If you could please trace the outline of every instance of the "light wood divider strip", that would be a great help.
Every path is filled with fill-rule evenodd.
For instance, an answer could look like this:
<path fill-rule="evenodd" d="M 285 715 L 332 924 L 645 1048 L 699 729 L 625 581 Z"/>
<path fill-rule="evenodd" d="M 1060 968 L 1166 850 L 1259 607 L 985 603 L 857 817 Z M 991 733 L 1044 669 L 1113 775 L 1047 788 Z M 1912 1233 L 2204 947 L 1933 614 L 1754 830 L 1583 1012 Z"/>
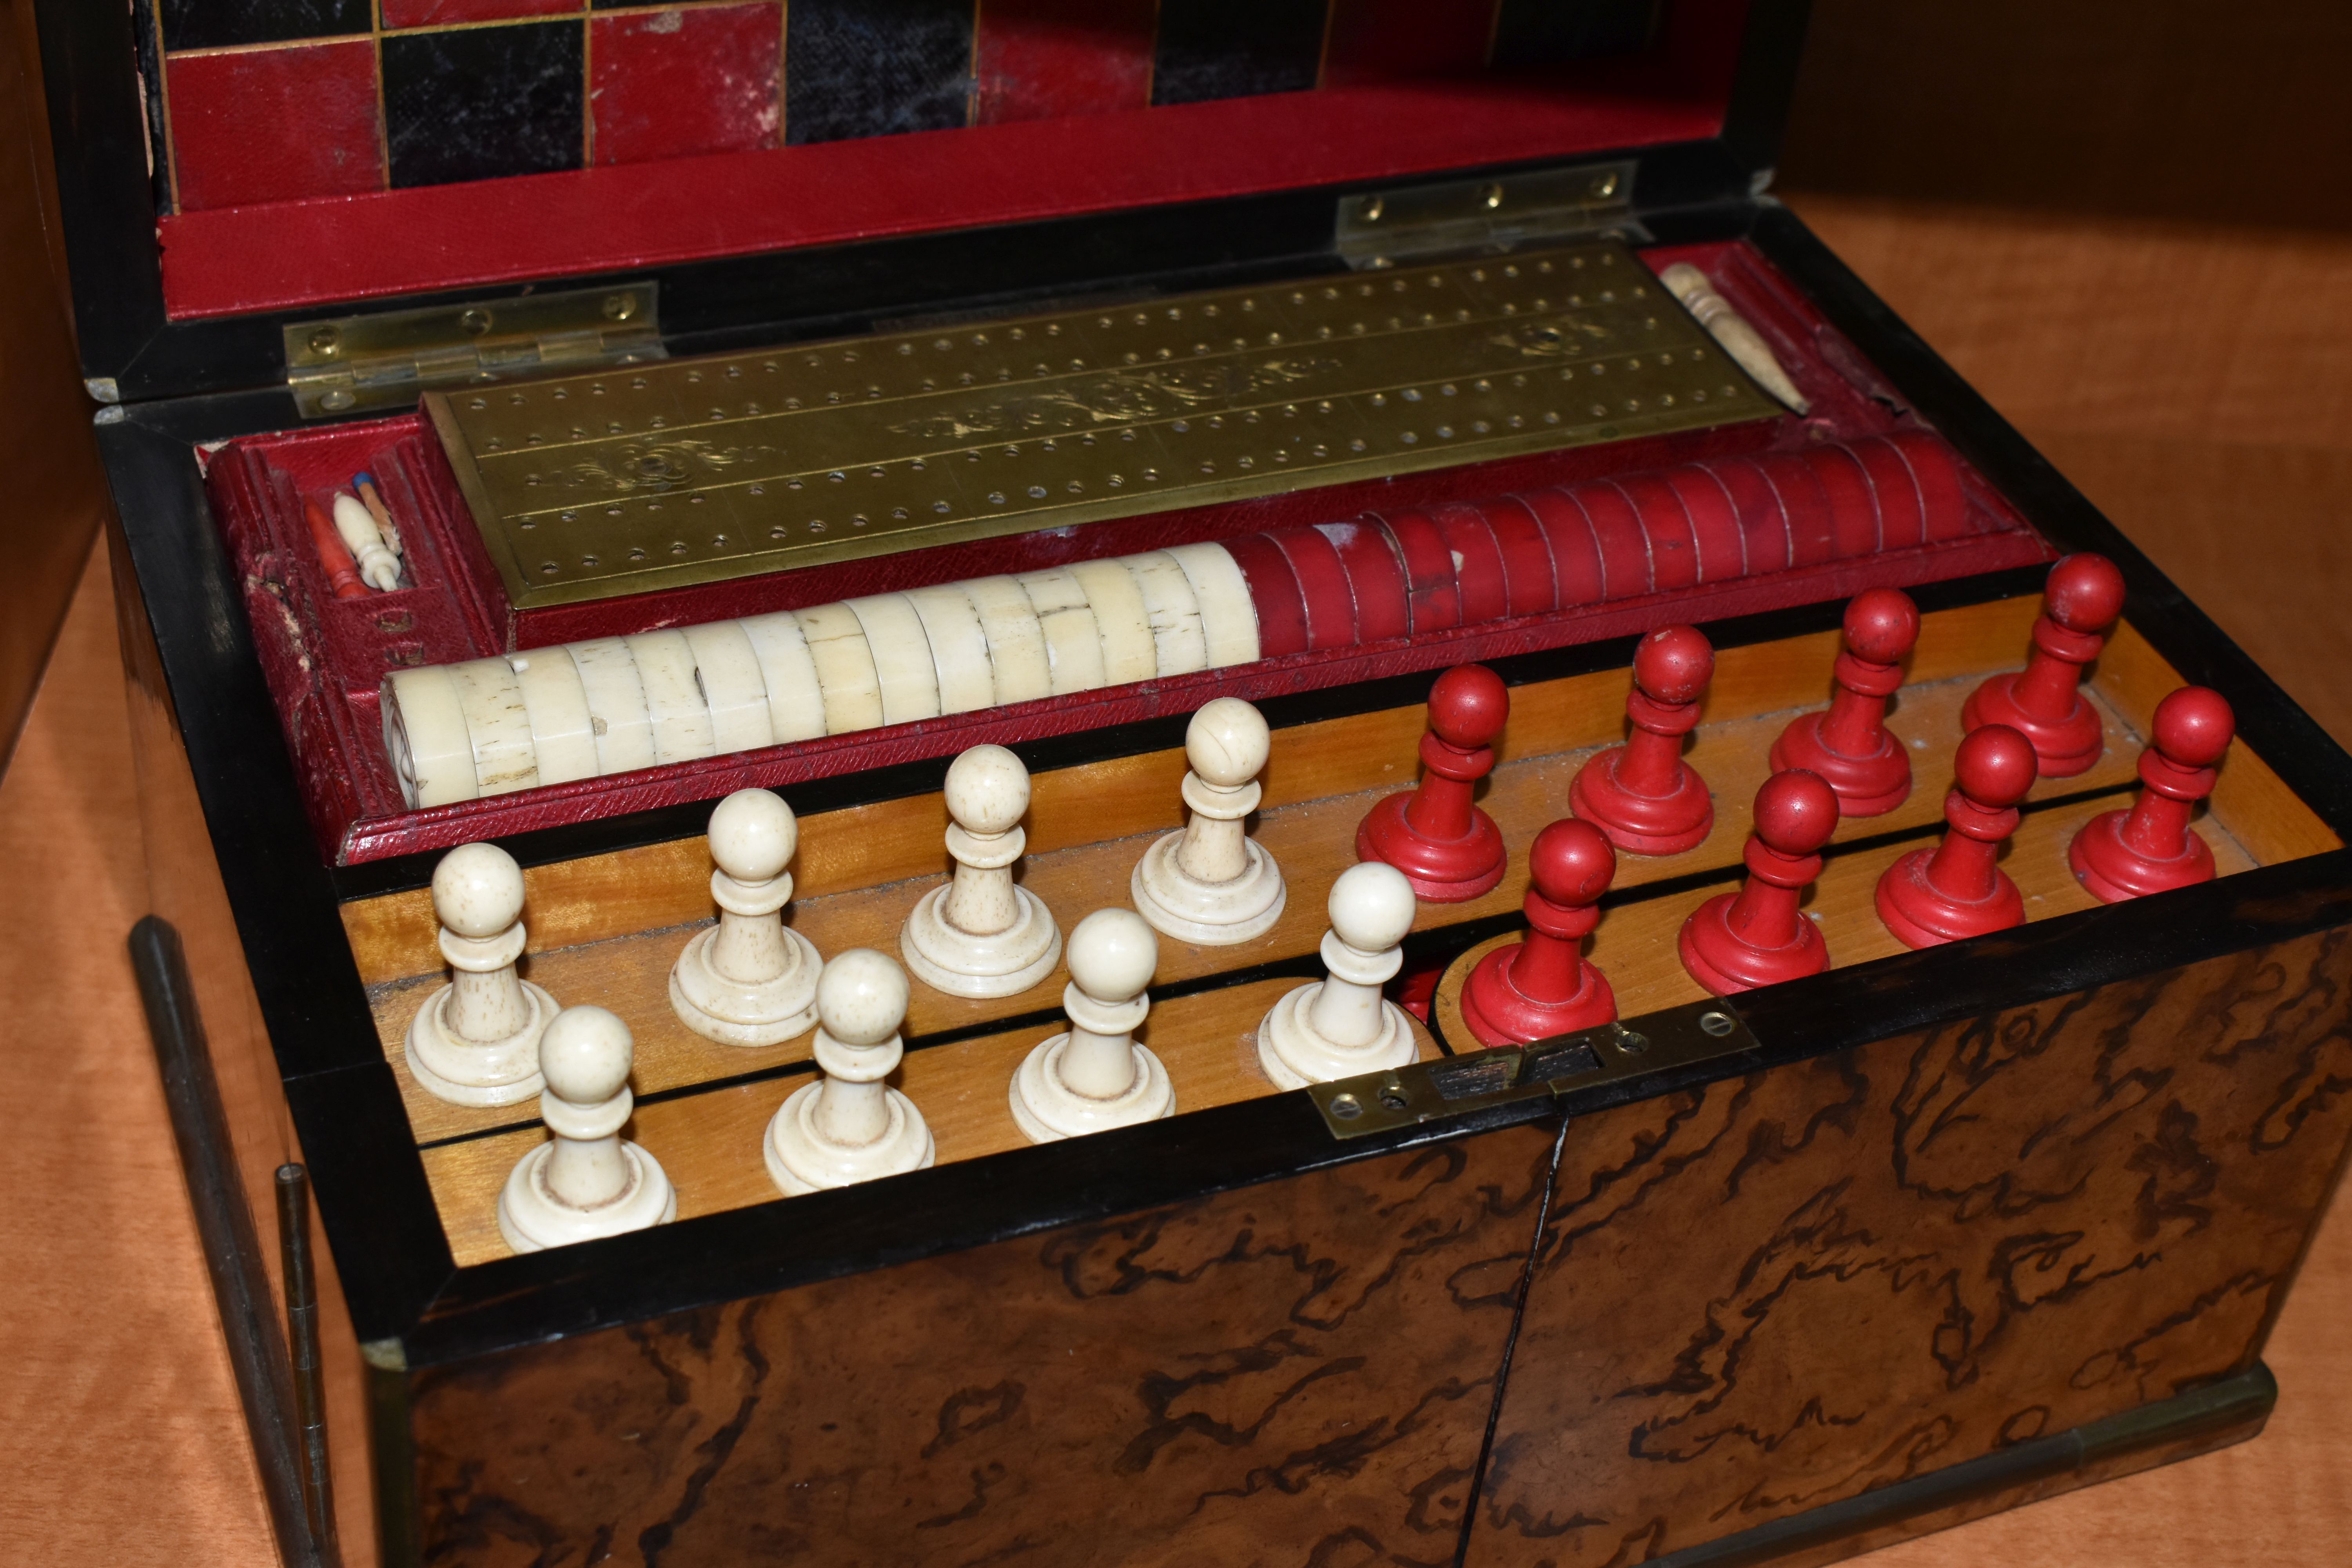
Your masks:
<path fill-rule="evenodd" d="M 635 1031 L 640 1093 L 722 1078 L 808 1057 L 810 1036 L 756 1050 L 714 1045 L 678 1024 L 667 1001 L 667 972 L 680 947 L 710 916 L 707 902 L 700 921 L 529 956 L 523 972 L 564 1004 L 595 1003 L 618 1014 Z M 1265 814 L 1255 836 L 1283 868 L 1289 892 L 1282 920 L 1255 941 L 1213 949 L 1162 937 L 1157 983 L 1164 984 L 1315 952 L 1326 926 L 1329 885 L 1355 860 L 1355 826 L 1384 792 L 1378 789 L 1278 808 Z M 1703 726 L 1687 757 L 1714 787 L 1717 817 L 1711 837 L 1693 850 L 1667 858 L 1621 857 L 1617 887 L 1739 864 L 1755 792 L 1769 772 L 1769 751 L 1788 716 L 1773 714 Z M 1500 885 L 1479 900 L 1421 906 L 1415 924 L 1423 931 L 1517 910 L 1526 891 L 1524 854 L 1538 830 L 1566 814 L 1569 784 L 1591 748 L 1502 765 L 1482 801 L 1497 822 L 1513 859 Z M 1916 784 L 1897 811 L 1840 825 L 1844 840 L 1938 822 L 1969 677 L 1905 689 L 1888 720 L 1890 731 L 1911 745 Z M 1029 857 L 1022 878 L 1067 928 L 1094 909 L 1129 903 L 1129 877 L 1152 833 Z M 795 902 L 789 919 L 827 955 L 860 945 L 897 955 L 898 930 L 916 900 L 943 879 L 937 876 Z M 421 1142 L 511 1123 L 534 1114 L 530 1107 L 482 1110 L 453 1106 L 427 1093 L 407 1074 L 401 1041 L 412 1016 L 444 976 L 437 971 L 375 991 L 374 1005 L 386 1054 L 395 1064 L 415 1135 Z M 951 997 L 916 984 L 908 1030 L 922 1036 L 1058 1007 L 1066 973 L 1059 969 L 1025 993 L 988 1002 Z M 2105 755 L 2089 774 L 2037 786 L 2042 796 L 2129 782 L 2137 741 L 2110 722 Z M 813 818 L 803 843 L 829 827 Z"/>
<path fill-rule="evenodd" d="M 527 869 L 526 919 L 530 952 L 542 952 L 707 918 L 709 862 L 702 838 L 693 837 Z M 1032 856 L 1181 825 L 1181 749 L 1172 749 L 1036 774 L 1028 826 Z M 1415 705 L 1276 730 L 1265 782 L 1265 810 L 1412 782 L 1426 712 Z M 943 868 L 944 805 L 935 793 L 809 817 L 794 869 L 799 894 L 805 900 L 931 874 Z M 1505 763 L 1611 743 L 1622 737 L 1631 670 L 1621 668 L 1518 687 L 1499 751 Z M 1721 650 L 1704 712 L 1715 723 L 1821 705 L 1828 700 L 1838 635 L 1831 632 Z M 1929 684 L 2021 664 L 2037 602 L 2026 597 L 1929 614 L 1908 669 L 1913 684 Z M 428 891 L 414 889 L 346 903 L 341 913 L 364 982 L 373 984 L 425 972 L 438 964 Z"/>
<path fill-rule="evenodd" d="M 806 1073 L 794 1074 L 639 1107 L 625 1134 L 651 1152 L 677 1187 L 680 1219 L 782 1199 L 765 1168 L 761 1144 L 768 1121 L 792 1091 L 813 1080 Z M 1255 1028 L 1280 996 L 1302 982 L 1291 978 L 1232 987 L 1156 1005 L 1140 1035 L 1168 1068 L 1181 1114 L 1277 1092 L 1255 1062 Z M 909 1054 L 890 1081 L 914 1100 L 931 1130 L 942 1165 L 1029 1145 L 1009 1114 L 1010 1078 L 1031 1048 L 1062 1029 L 1051 1026 L 1017 1030 Z M 536 1124 L 499 1135 L 430 1150 L 425 1155 L 427 1174 L 455 1258 L 461 1267 L 509 1255 L 495 1221 L 498 1194 L 516 1162 L 546 1136 Z M 1424 1028 L 1413 1028 L 1423 1059 L 1438 1054 Z"/>
<path fill-rule="evenodd" d="M 2235 742 L 2222 762 L 2210 805 L 2211 817 L 2225 826 L 2262 864 L 2271 864 L 2340 848 L 2343 842 L 2282 780 L 2243 739 Z M 2134 730 L 2147 734 L 2157 704 L 2187 682 L 2127 622 L 2116 627 L 2094 668 L 2091 685 Z"/>
<path fill-rule="evenodd" d="M 1682 968 L 1676 939 L 1682 924 L 1702 903 L 1734 886 L 1727 883 L 1679 899 L 1636 904 L 1607 911 L 1588 944 L 1587 955 L 1610 980 L 1622 1018 L 1702 999 L 1708 994 Z M 1914 842 L 1832 856 L 1807 898 L 1804 909 L 1820 922 L 1834 967 L 1846 967 L 1907 951 L 1876 915 L 1875 888 L 1886 867 L 1927 846 Z M 2118 805 L 2105 799 L 2051 808 L 2028 815 L 2002 855 L 2001 865 L 2023 892 L 2028 922 L 2096 907 L 2098 902 L 2075 879 L 2067 859 L 2067 847 L 2084 823 Z M 1432 1003 L 1437 1031 L 1450 1049 L 1459 1052 L 1480 1048 L 1461 1016 L 1460 994 L 1473 966 L 1490 950 L 1522 939 L 1516 932 L 1479 943 L 1449 964 Z M 2218 875 L 2250 869 L 2256 862 L 2235 838 L 2210 819 L 2194 827 L 2214 850 Z"/>

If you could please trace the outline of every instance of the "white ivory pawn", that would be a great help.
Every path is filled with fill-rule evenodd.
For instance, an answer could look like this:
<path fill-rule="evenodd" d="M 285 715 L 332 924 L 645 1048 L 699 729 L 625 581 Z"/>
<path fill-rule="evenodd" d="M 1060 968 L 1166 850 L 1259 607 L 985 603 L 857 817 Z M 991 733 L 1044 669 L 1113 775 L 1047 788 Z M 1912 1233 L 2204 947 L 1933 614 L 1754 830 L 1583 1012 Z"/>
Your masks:
<path fill-rule="evenodd" d="M 1380 988 L 1402 967 L 1402 942 L 1417 911 L 1414 889 L 1401 870 L 1379 861 L 1354 865 L 1335 881 L 1328 903 L 1331 924 L 1320 945 L 1328 977 L 1289 992 L 1272 1008 L 1257 1032 L 1259 1061 L 1268 1079 L 1285 1089 L 1405 1066 L 1416 1059 L 1417 1047 L 1409 1019 L 1400 1007 L 1383 998 Z"/>
<path fill-rule="evenodd" d="M 1263 790 L 1256 781 L 1270 754 L 1270 732 L 1256 708 L 1235 698 L 1218 698 L 1196 711 L 1186 731 L 1187 772 L 1181 790 L 1191 813 L 1186 828 L 1156 840 L 1135 867 L 1129 886 L 1134 907 L 1155 929 L 1183 941 L 1204 945 L 1227 945 L 1247 942 L 1270 929 L 1282 914 L 1287 892 L 1275 858 L 1244 834 L 1244 819 L 1260 803 Z"/>
<path fill-rule="evenodd" d="M 633 1037 L 621 1019 L 600 1006 L 576 1005 L 558 1013 L 544 1031 L 538 1051 L 546 1086 L 540 1105 L 551 1141 L 532 1149 L 515 1166 L 498 1201 L 499 1225 L 509 1246 L 518 1254 L 636 1230 L 675 1220 L 677 1202 L 671 1183 L 652 1154 L 619 1135 L 634 1107 L 627 1081 L 633 1063 Z"/>
<path fill-rule="evenodd" d="M 1045 1142 L 1171 1116 L 1176 1105 L 1166 1068 L 1153 1052 L 1132 1037 L 1150 1008 L 1146 990 L 1156 968 L 1159 949 L 1151 928 L 1129 909 L 1111 908 L 1095 911 L 1077 923 L 1068 938 L 1066 961 L 1072 979 L 1064 991 L 1063 1006 L 1072 1027 L 1034 1047 L 1013 1078 L 1008 1093 L 1013 1118 L 1032 1142 Z"/>
<path fill-rule="evenodd" d="M 541 1035 L 559 1007 L 547 991 L 520 977 L 515 967 L 527 940 L 520 917 L 525 890 L 520 868 L 506 851 L 490 843 L 461 845 L 441 858 L 432 879 L 432 900 L 440 927 L 439 950 L 452 970 L 452 983 L 430 994 L 411 1023 L 405 1043 L 408 1068 L 421 1085 L 444 1100 L 472 1107 L 501 1106 L 526 1100 L 544 1089 L 538 1058 Z"/>
<path fill-rule="evenodd" d="M 1052 915 L 1038 897 L 1014 882 L 1012 868 L 1025 848 L 1025 833 L 1019 824 L 1030 803 L 1030 779 L 1024 765 L 1006 748 L 982 744 L 961 752 L 947 770 L 943 796 L 951 821 L 944 839 L 957 868 L 950 883 L 924 893 L 901 929 L 900 949 L 908 968 L 928 984 L 952 995 L 981 998 L 1011 995 L 1031 988 L 1051 973 L 1061 955 L 1062 939 Z"/>
<path fill-rule="evenodd" d="M 822 961 L 813 942 L 782 923 L 781 912 L 792 897 L 794 881 L 786 868 L 797 846 L 797 822 L 789 805 L 771 791 L 749 788 L 728 796 L 715 808 L 709 820 L 709 843 L 716 866 L 709 885 L 719 911 L 719 924 L 690 938 L 670 972 L 669 994 L 674 1012 L 687 1027 L 714 1042 L 749 1047 L 772 1046 L 804 1032 L 815 1020 L 814 998 Z"/>
<path fill-rule="evenodd" d="M 818 1023 L 813 1055 L 824 1076 L 793 1092 L 770 1122 L 762 1145 L 767 1167 L 779 1190 L 791 1196 L 929 1167 L 935 1161 L 934 1141 L 921 1114 L 909 1099 L 883 1081 L 904 1057 L 900 1033 L 909 994 L 905 973 L 886 955 L 869 949 L 852 949 L 826 963 L 817 985 Z"/>

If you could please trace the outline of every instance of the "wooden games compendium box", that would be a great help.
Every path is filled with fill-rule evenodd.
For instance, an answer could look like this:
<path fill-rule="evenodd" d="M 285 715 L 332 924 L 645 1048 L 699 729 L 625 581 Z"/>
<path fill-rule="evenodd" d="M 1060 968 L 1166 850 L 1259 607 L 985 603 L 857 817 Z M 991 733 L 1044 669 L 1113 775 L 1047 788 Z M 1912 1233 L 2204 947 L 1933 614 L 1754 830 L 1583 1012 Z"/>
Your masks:
<path fill-rule="evenodd" d="M 1764 191 L 1805 26 L 1792 0 L 1089 5 L 707 0 L 674 6 L 42 3 L 39 27 L 83 353 L 118 509 L 112 544 L 156 913 L 130 935 L 280 1546 L 289 1563 L 1817 1563 L 2252 1436 L 2273 1400 L 2261 1350 L 2349 1142 L 2352 761 Z M 845 1072 L 834 1035 L 725 1045 L 687 1026 L 671 970 L 715 918 L 711 809 L 738 790 L 775 790 L 798 816 L 789 926 L 823 955 L 885 952 L 950 868 L 949 763 L 975 746 L 1007 747 L 1030 775 L 1019 887 L 1060 923 L 1139 898 L 1134 868 L 1202 802 L 1234 798 L 1287 894 L 1242 942 L 1160 936 L 1143 1029 L 1177 1115 L 1033 1144 L 1006 1085 L 1064 1021 L 1066 965 L 992 997 L 913 984 L 890 1085 L 921 1115 L 932 1163 L 791 1197 L 761 1152 L 788 1098 Z M 459 1104 L 411 1042 L 471 937 L 436 914 L 436 865 L 487 843 L 521 868 L 520 976 L 557 1003 L 608 1008 L 635 1037 L 625 1132 L 675 1189 L 674 1223 L 520 1254 L 500 1226 L 509 1173 L 549 1139 L 537 1097 Z M 1619 858 L 1584 952 L 1615 993 L 1611 1026 L 1482 1045 L 1479 964 L 1562 918 L 1529 890 L 1589 764 L 1638 723 L 1679 737 L 1691 710 L 1632 684 L 1635 653 L 1681 626 L 1714 650 L 1684 759 L 1713 802 L 1691 834 Z M 1401 1055 L 1375 1072 L 1283 1089 L 1265 1044 L 1277 1002 L 1363 958 L 1326 917 L 1381 801 L 1462 768 L 1507 856 L 1498 875 L 1415 903 L 1390 985 Z M 1781 805 L 1751 809 L 1792 721 L 1876 668 L 1911 788 L 1827 838 L 1801 918 L 1827 968 L 1716 997 L 1677 941 L 1701 910 L 1785 861 Z M 2081 679 L 2082 745 L 2000 817 L 1960 745 L 1986 683 L 2029 660 Z M 1912 951 L 1879 890 L 1946 823 L 1997 826 L 2021 921 Z M 2148 791 L 2189 801 L 2210 879 L 2105 903 L 2074 847 Z M 1252 703 L 1268 729 L 1256 784 L 1204 782 L 1187 723 L 1220 698 Z M 1840 649 L 1850 601 L 1900 589 L 1918 614 L 1898 671 Z M 2216 773 L 2166 759 L 2184 685 L 2220 694 L 2236 733 Z M 582 693 L 625 664 L 636 728 L 528 708 L 553 669 Z M 1490 669 L 1509 706 L 1487 756 L 1433 683 L 1465 664 Z M 2110 561 L 2121 611 L 2078 620 L 2056 562 Z M 465 704 L 509 691 L 505 730 Z"/>

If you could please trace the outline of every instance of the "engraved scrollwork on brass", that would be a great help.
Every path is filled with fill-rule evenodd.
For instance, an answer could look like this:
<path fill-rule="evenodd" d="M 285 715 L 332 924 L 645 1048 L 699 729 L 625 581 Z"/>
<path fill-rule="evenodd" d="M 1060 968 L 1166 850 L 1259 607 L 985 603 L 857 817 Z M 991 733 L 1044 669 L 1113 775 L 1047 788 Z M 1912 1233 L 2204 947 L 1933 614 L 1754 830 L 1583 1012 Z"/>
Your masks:
<path fill-rule="evenodd" d="M 599 451 L 585 458 L 552 470 L 544 482 L 587 489 L 598 495 L 666 494 L 746 463 L 780 460 L 782 451 L 766 445 L 725 447 L 705 440 L 681 439 L 655 444 L 623 443 Z"/>

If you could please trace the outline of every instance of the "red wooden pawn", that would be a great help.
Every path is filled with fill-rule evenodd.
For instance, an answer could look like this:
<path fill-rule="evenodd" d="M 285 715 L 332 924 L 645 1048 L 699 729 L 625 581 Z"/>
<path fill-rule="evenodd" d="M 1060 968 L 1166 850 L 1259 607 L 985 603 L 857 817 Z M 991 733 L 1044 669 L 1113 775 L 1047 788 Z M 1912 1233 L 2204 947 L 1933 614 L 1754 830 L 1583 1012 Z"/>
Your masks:
<path fill-rule="evenodd" d="M 2032 742 L 2008 725 L 1991 724 L 1971 731 L 1958 745 L 1954 757 L 1955 784 L 1944 802 L 1948 831 L 1938 846 L 1908 853 L 1885 870 L 1876 887 L 1875 902 L 1883 922 L 1908 947 L 1917 949 L 2008 929 L 2024 922 L 2023 900 L 2016 883 L 1995 863 L 2000 844 L 2013 833 L 2021 818 L 2017 806 L 2037 780 L 2037 763 Z"/>
<path fill-rule="evenodd" d="M 1355 841 L 1358 858 L 1389 863 L 1405 875 L 1420 898 L 1439 903 L 1479 898 L 1500 881 L 1507 858 L 1501 833 L 1490 816 L 1472 801 L 1475 782 L 1491 772 L 1496 761 L 1491 744 L 1508 715 L 1508 693 L 1500 678 L 1483 666 L 1466 665 L 1446 671 L 1433 686 L 1428 710 L 1430 728 L 1419 744 L 1424 773 L 1415 790 L 1384 797 L 1361 820 Z"/>
<path fill-rule="evenodd" d="M 1647 856 L 1669 856 L 1695 847 L 1706 837 L 1713 825 L 1712 801 L 1704 781 L 1681 756 L 1682 738 L 1698 723 L 1700 699 L 1711 679 L 1714 660 L 1710 645 L 1697 629 L 1679 625 L 1650 633 L 1638 646 L 1633 664 L 1633 687 L 1626 706 L 1633 729 L 1626 745 L 1606 749 L 1587 761 L 1571 783 L 1570 804 L 1575 816 L 1598 826 L 1619 850 Z"/>
<path fill-rule="evenodd" d="M 1821 775 L 1837 795 L 1842 817 L 1871 817 L 1892 810 L 1908 797 L 1913 773 L 1906 747 L 1883 726 L 1887 701 L 1902 684 L 1900 662 L 1915 646 L 1921 623 L 1914 602 L 1898 589 L 1870 589 L 1849 602 L 1843 620 L 1844 647 L 1834 664 L 1835 692 L 1828 710 L 1802 714 L 1791 721 L 1772 745 L 1769 759 L 1774 771 L 1799 767 Z"/>
<path fill-rule="evenodd" d="M 1581 942 L 1601 919 L 1596 904 L 1613 879 L 1617 858 L 1605 836 L 1589 823 L 1573 818 L 1554 822 L 1538 835 L 1529 851 L 1530 889 L 1522 905 L 1530 929 L 1524 941 L 1486 953 L 1468 977 L 1461 1000 L 1464 1020 L 1477 1041 L 1490 1047 L 1524 1043 L 1608 1023 L 1617 1016 L 1613 993 L 1604 975 L 1581 954 Z"/>
<path fill-rule="evenodd" d="M 2234 716 L 2225 699 L 2211 689 L 2191 686 L 2177 689 L 2159 703 L 2154 715 L 2152 744 L 2142 752 L 2137 768 L 2145 787 L 2133 808 L 2103 814 L 2084 826 L 2070 846 L 2069 860 L 2083 885 L 2104 902 L 2111 903 L 2211 879 L 2216 871 L 2210 847 L 2189 826 L 2196 804 L 2212 792 L 2221 761 L 2234 736 Z"/>
<path fill-rule="evenodd" d="M 2035 749 L 2041 778 L 2070 777 L 2089 770 L 2099 760 L 2104 740 L 2099 716 L 2077 690 L 2084 667 L 2096 658 L 2123 605 L 2126 589 L 2119 571 L 2103 556 L 2081 552 L 2060 560 L 2052 569 L 2046 584 L 2043 613 L 2032 626 L 2033 649 L 2025 670 L 1991 676 L 1970 695 L 1963 708 L 1963 727 L 1972 730 L 1991 723 L 2006 724 L 2026 735 Z"/>
<path fill-rule="evenodd" d="M 1835 830 L 1839 816 L 1836 795 L 1820 776 L 1800 769 L 1773 773 L 1759 790 L 1754 805 L 1754 827 L 1743 857 L 1749 874 L 1739 891 L 1711 898 L 1685 921 L 1677 943 L 1685 970 L 1712 993 L 1722 995 L 1819 973 L 1830 966 L 1826 942 L 1812 921 L 1799 911 L 1801 891 L 1817 876 L 1823 863 L 1819 851 Z"/>

